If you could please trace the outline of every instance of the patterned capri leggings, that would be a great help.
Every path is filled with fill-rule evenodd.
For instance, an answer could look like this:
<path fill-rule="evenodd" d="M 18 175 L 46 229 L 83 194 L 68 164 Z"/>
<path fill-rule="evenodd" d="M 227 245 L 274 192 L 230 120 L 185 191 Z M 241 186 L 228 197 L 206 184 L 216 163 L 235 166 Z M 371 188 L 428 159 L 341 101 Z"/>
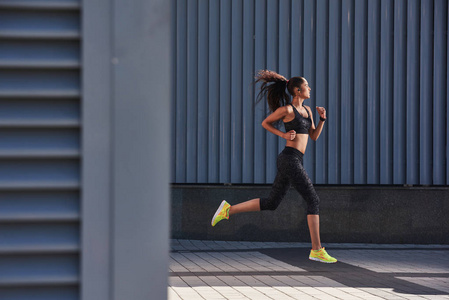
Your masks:
<path fill-rule="evenodd" d="M 285 147 L 283 151 L 278 155 L 277 162 L 277 174 L 268 198 L 260 198 L 260 210 L 275 210 L 283 199 L 292 184 L 296 190 L 297 190 L 307 203 L 307 215 L 319 215 L 319 198 L 314 188 L 312 183 L 303 166 L 303 153 L 292 147 Z"/>

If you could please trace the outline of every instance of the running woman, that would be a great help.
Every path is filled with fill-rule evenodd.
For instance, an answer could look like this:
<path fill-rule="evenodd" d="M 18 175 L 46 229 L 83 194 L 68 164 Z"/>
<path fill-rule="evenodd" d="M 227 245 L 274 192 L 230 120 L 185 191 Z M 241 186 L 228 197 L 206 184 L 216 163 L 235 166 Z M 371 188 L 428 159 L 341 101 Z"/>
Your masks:
<path fill-rule="evenodd" d="M 277 174 L 268 198 L 257 198 L 231 206 L 227 201 L 223 200 L 212 219 L 211 223 L 213 227 L 220 221 L 238 213 L 265 210 L 275 210 L 283 199 L 292 184 L 307 203 L 307 220 L 311 238 L 312 246 L 309 259 L 325 263 L 334 263 L 338 260 L 328 255 L 325 248 L 321 246 L 319 228 L 319 198 L 308 175 L 303 166 L 303 158 L 309 138 L 316 141 L 320 135 L 326 120 L 326 110 L 322 107 L 315 107 L 321 117 L 317 127 L 315 127 L 311 110 L 309 106 L 304 105 L 304 101 L 310 98 L 310 88 L 306 79 L 302 77 L 293 77 L 288 80 L 283 76 L 275 72 L 267 70 L 261 70 L 256 77 L 256 82 L 262 82 L 261 89 L 258 95 L 258 101 L 266 96 L 271 113 L 262 123 L 263 127 L 270 132 L 286 139 L 286 146 L 277 158 Z M 279 120 L 283 121 L 286 133 L 282 132 L 273 126 Z M 289 102 L 290 94 L 293 100 Z"/>

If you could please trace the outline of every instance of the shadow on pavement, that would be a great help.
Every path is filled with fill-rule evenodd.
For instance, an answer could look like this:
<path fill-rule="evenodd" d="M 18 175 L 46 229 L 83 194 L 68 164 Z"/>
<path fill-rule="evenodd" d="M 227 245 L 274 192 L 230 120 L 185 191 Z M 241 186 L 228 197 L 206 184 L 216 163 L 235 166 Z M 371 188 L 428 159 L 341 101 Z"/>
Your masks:
<path fill-rule="evenodd" d="M 383 273 L 376 272 L 360 267 L 351 265 L 340 261 L 334 264 L 328 264 L 311 261 L 308 258 L 310 250 L 302 248 L 285 248 L 281 249 L 261 249 L 257 251 L 275 259 L 297 267 L 308 272 L 300 275 L 315 276 L 322 276 L 340 283 L 348 287 L 359 288 L 389 288 L 398 293 L 420 295 L 447 295 L 447 293 L 438 290 L 397 278 L 398 277 L 438 277 L 449 278 L 449 273 L 395 273 L 397 272 Z"/>

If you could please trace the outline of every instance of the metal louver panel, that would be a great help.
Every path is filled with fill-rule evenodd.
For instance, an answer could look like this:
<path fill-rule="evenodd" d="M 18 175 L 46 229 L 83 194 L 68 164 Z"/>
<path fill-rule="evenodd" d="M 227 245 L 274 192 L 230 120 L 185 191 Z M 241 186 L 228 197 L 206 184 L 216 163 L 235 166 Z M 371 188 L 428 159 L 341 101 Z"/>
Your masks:
<path fill-rule="evenodd" d="M 80 184 L 80 48 L 80 1 L 0 1 L 0 296 L 1 300 L 18 299 L 79 299 L 79 233 L 80 211 L 79 206 Z"/>
<path fill-rule="evenodd" d="M 261 69 L 272 69 L 287 77 L 304 75 L 312 88 L 312 98 L 304 103 L 312 108 L 315 120 L 319 117 L 314 109 L 316 105 L 326 107 L 329 118 L 317 143 L 310 140 L 304 160 L 306 168 L 313 182 L 320 184 L 367 184 L 448 185 L 449 181 L 448 64 L 448 2 L 444 0 L 398 0 L 392 1 L 370 0 L 253 0 L 233 1 L 177 0 L 176 4 L 174 73 L 173 126 L 172 183 L 272 183 L 276 172 L 276 157 L 283 147 L 284 141 L 263 129 L 260 124 L 268 112 L 265 102 L 254 105 L 259 86 L 252 85 L 254 74 Z"/>

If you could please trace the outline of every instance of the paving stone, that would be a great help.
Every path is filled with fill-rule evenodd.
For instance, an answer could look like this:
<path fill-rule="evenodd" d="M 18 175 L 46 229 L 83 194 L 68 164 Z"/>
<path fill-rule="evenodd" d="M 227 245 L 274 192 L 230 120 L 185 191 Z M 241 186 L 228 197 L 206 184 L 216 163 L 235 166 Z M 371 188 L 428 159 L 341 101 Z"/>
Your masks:
<path fill-rule="evenodd" d="M 179 297 L 179 296 L 174 289 L 170 287 L 168 290 L 168 299 L 175 300 L 180 300 L 183 299 Z"/>

